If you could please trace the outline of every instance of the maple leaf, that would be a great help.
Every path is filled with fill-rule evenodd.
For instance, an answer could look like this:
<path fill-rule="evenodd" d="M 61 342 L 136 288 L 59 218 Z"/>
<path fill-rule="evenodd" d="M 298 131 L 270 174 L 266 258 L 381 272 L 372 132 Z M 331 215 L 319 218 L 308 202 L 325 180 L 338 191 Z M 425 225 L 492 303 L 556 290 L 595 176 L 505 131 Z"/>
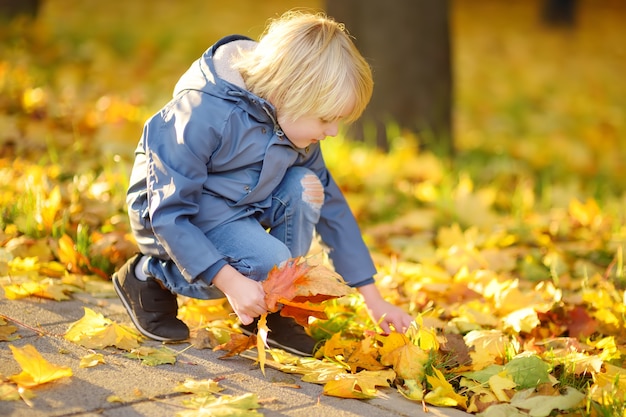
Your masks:
<path fill-rule="evenodd" d="M 368 399 L 375 398 L 378 394 L 377 386 L 389 387 L 390 381 L 394 380 L 396 375 L 393 370 L 388 369 L 381 371 L 362 371 L 356 374 L 340 374 L 336 375 L 336 379 L 327 382 L 324 386 L 323 392 L 326 395 L 344 398 L 361 399 Z"/>
<path fill-rule="evenodd" d="M 479 370 L 497 362 L 505 356 L 506 352 L 510 345 L 510 341 L 508 337 L 504 335 L 501 331 L 495 330 L 475 330 L 468 333 L 464 336 L 465 343 L 474 350 L 469 352 L 472 359 L 472 366 L 474 370 Z"/>
<path fill-rule="evenodd" d="M 341 333 L 337 333 L 328 339 L 322 348 L 322 356 L 338 360 L 343 357 L 342 361 L 354 374 L 358 369 L 373 370 L 380 370 L 386 368 L 377 359 L 379 355 L 378 349 L 372 346 L 372 336 L 367 336 L 361 340 L 342 338 Z"/>
<path fill-rule="evenodd" d="M 289 259 L 281 268 L 276 266 L 270 271 L 266 280 L 262 282 L 266 295 L 265 300 L 270 312 L 278 311 L 280 304 L 291 301 L 297 297 L 300 303 L 308 300 L 316 303 L 350 294 L 353 290 L 341 279 L 339 275 L 322 265 L 310 265 L 302 258 Z"/>
<path fill-rule="evenodd" d="M 85 314 L 81 319 L 71 324 L 64 336 L 65 339 L 90 349 L 102 349 L 108 346 L 113 346 L 123 350 L 129 351 L 139 347 L 139 341 L 144 338 L 132 329 L 126 326 L 118 324 L 110 320 L 88 308 L 84 307 Z"/>
<path fill-rule="evenodd" d="M 254 335 L 247 336 L 240 333 L 233 333 L 228 341 L 224 343 L 220 344 L 213 348 L 214 351 L 221 350 L 227 351 L 228 352 L 224 355 L 219 358 L 223 359 L 234 356 L 243 352 L 256 346 L 257 342 L 257 337 Z"/>
<path fill-rule="evenodd" d="M 31 388 L 40 385 L 62 378 L 72 376 L 72 370 L 68 367 L 58 366 L 50 363 L 44 359 L 34 346 L 29 344 L 24 346 L 23 348 L 19 348 L 9 345 L 15 359 L 19 364 L 23 371 L 19 374 L 14 375 L 8 378 L 21 387 Z"/>
<path fill-rule="evenodd" d="M 324 306 L 307 300 L 303 302 L 298 302 L 303 297 L 297 297 L 290 301 L 281 299 L 281 303 L 283 306 L 280 313 L 283 316 L 288 316 L 294 318 L 298 324 L 304 327 L 309 326 L 309 318 L 313 317 L 324 320 L 327 319 Z"/>
<path fill-rule="evenodd" d="M 429 357 L 428 353 L 411 342 L 405 334 L 394 332 L 386 336 L 379 336 L 378 339 L 384 344 L 380 349 L 381 358 L 380 363 L 387 366 L 391 366 L 399 376 L 404 379 L 415 380 L 421 381 L 424 376 L 424 365 Z"/>

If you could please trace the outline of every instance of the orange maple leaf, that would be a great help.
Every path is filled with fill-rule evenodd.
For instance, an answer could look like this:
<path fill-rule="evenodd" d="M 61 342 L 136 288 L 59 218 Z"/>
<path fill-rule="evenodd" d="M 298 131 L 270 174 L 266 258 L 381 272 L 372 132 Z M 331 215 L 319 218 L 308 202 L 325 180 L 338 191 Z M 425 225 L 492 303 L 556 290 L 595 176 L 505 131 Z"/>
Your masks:
<path fill-rule="evenodd" d="M 218 359 L 223 359 L 231 357 L 257 346 L 257 337 L 254 335 L 249 336 L 237 333 L 233 333 L 230 338 L 228 342 L 219 345 L 214 347 L 212 351 L 223 350 L 228 352 Z"/>
<path fill-rule="evenodd" d="M 266 294 L 265 300 L 270 312 L 276 312 L 284 305 L 290 305 L 302 310 L 321 311 L 312 307 L 310 303 L 317 304 L 329 299 L 341 297 L 350 293 L 352 289 L 342 280 L 339 275 L 322 265 L 309 265 L 302 257 L 289 259 L 282 267 L 275 266 L 270 272 L 267 279 L 262 284 Z M 297 303 L 296 307 L 293 302 Z"/>

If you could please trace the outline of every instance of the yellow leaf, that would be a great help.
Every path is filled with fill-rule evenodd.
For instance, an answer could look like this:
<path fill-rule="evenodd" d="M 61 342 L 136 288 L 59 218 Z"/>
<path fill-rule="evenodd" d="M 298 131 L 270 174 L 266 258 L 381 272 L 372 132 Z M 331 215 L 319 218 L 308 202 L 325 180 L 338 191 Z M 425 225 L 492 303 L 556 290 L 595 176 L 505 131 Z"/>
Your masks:
<path fill-rule="evenodd" d="M 17 348 L 9 344 L 15 360 L 19 363 L 23 371 L 19 374 L 14 375 L 8 378 L 20 386 L 30 388 L 65 377 L 73 376 L 71 368 L 54 365 L 45 360 L 39 353 L 33 345 L 27 345 L 22 348 Z"/>
<path fill-rule="evenodd" d="M 31 296 L 36 296 L 42 298 L 55 300 L 57 301 L 68 300 L 69 298 L 64 292 L 68 289 L 63 285 L 50 280 L 45 280 L 38 282 L 32 281 L 28 281 L 21 284 L 11 284 L 4 287 L 6 298 L 12 300 L 19 299 Z"/>
<path fill-rule="evenodd" d="M 426 377 L 428 382 L 433 389 L 424 396 L 424 400 L 428 403 L 437 406 L 448 406 L 452 407 L 459 406 L 465 409 L 467 408 L 467 398 L 457 393 L 449 382 L 445 378 L 442 372 L 435 368 L 432 368 L 435 374 L 434 376 L 427 375 Z"/>
<path fill-rule="evenodd" d="M 290 366 L 288 370 L 294 373 L 303 373 L 302 382 L 307 382 L 319 384 L 324 384 L 330 381 L 341 378 L 341 375 L 346 374 L 346 369 L 338 363 L 316 360 L 312 360 L 308 362 Z"/>
<path fill-rule="evenodd" d="M 138 347 L 142 336 L 129 327 L 117 324 L 88 308 L 84 306 L 85 315 L 79 320 L 71 324 L 65 335 L 65 339 L 90 349 L 102 349 L 108 346 L 114 346 L 120 349 L 129 351 Z"/>
<path fill-rule="evenodd" d="M 494 394 L 499 401 L 504 402 L 509 402 L 511 398 L 505 391 L 514 389 L 517 385 L 505 372 L 501 372 L 501 373 L 494 375 L 489 378 L 489 385 Z"/>
<path fill-rule="evenodd" d="M 590 390 L 592 399 L 598 402 L 598 403 L 607 405 L 626 397 L 626 369 L 606 363 L 604 365 L 605 371 L 593 375 L 594 383 Z"/>
<path fill-rule="evenodd" d="M 386 337 L 383 346 L 380 350 L 381 356 L 380 360 L 381 364 L 392 367 L 400 378 L 422 381 L 424 375 L 424 365 L 429 357 L 428 353 L 412 343 L 405 335 L 398 333 L 392 333 Z"/>
<path fill-rule="evenodd" d="M 60 189 L 57 184 L 50 192 L 48 199 L 42 196 L 37 205 L 38 213 L 35 214 L 37 220 L 43 227 L 47 231 L 51 231 L 53 227 L 58 214 L 62 207 L 62 201 Z"/>
<path fill-rule="evenodd" d="M 496 363 L 505 356 L 506 352 L 509 347 L 510 341 L 501 331 L 495 330 L 475 330 L 468 333 L 463 337 L 468 347 L 475 349 L 469 353 L 472 359 L 472 368 L 475 370 L 480 370 L 491 364 Z"/>
<path fill-rule="evenodd" d="M 213 394 L 218 393 L 224 389 L 218 385 L 218 381 L 212 379 L 206 380 L 199 380 L 187 379 L 183 382 L 178 384 L 175 388 L 175 392 L 180 392 L 196 394 Z"/>
<path fill-rule="evenodd" d="M 80 368 L 89 368 L 94 367 L 100 364 L 104 364 L 105 363 L 103 354 L 98 353 L 92 353 L 82 357 L 80 361 Z"/>
<path fill-rule="evenodd" d="M 388 387 L 390 382 L 394 380 L 396 375 L 393 370 L 384 370 L 382 371 L 362 371 L 356 374 L 338 374 L 334 380 L 327 382 L 324 387 L 324 394 L 326 395 L 344 398 L 363 399 L 368 399 L 376 397 L 378 393 L 376 386 L 383 386 Z"/>
<path fill-rule="evenodd" d="M 183 303 L 179 308 L 178 313 L 179 318 L 191 327 L 196 327 L 205 326 L 209 323 L 218 320 L 223 320 L 228 319 L 232 310 L 226 298 L 205 300 L 193 299 L 190 298 Z"/>
<path fill-rule="evenodd" d="M 269 330 L 267 326 L 267 313 L 263 313 L 260 317 L 258 321 L 257 328 L 258 329 L 257 336 L 257 343 L 258 359 L 261 370 L 264 376 L 265 374 L 265 365 L 266 357 L 265 348 L 267 345 L 267 337 Z"/>
<path fill-rule="evenodd" d="M 31 390 L 8 382 L 4 382 L 0 381 L 0 401 L 17 401 L 21 399 L 28 405 L 32 407 L 32 405 L 29 399 L 33 398 L 35 395 Z"/>
<path fill-rule="evenodd" d="M 492 405 L 499 403 L 499 401 L 493 391 L 487 388 L 482 384 L 463 377 L 460 382 L 461 387 L 465 387 L 471 392 L 469 404 L 466 411 L 469 413 L 476 413 L 484 411 Z"/>
<path fill-rule="evenodd" d="M 426 328 L 423 323 L 423 317 L 419 314 L 411 325 L 408 333 L 410 338 L 416 341 L 417 346 L 426 351 L 433 350 L 438 350 L 440 345 L 438 337 L 437 338 L 436 330 Z"/>
<path fill-rule="evenodd" d="M 422 384 L 415 380 L 404 380 L 403 384 L 398 386 L 397 388 L 401 395 L 410 400 L 415 401 L 423 401 L 424 397 L 424 390 Z"/>

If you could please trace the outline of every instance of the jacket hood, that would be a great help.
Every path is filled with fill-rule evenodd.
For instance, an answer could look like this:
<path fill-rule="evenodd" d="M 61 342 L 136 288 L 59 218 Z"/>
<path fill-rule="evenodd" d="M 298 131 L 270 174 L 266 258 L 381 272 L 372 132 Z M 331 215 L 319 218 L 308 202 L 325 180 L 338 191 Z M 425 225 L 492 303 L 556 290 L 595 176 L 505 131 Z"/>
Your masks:
<path fill-rule="evenodd" d="M 240 93 L 250 94 L 246 89 L 243 79 L 237 70 L 232 67 L 232 60 L 239 51 L 252 48 L 257 44 L 250 38 L 240 35 L 231 35 L 220 40 L 204 52 L 202 56 L 194 62 L 178 81 L 174 89 L 173 95 L 176 96 L 184 90 L 196 90 L 215 95 L 232 95 L 232 90 L 240 90 Z"/>

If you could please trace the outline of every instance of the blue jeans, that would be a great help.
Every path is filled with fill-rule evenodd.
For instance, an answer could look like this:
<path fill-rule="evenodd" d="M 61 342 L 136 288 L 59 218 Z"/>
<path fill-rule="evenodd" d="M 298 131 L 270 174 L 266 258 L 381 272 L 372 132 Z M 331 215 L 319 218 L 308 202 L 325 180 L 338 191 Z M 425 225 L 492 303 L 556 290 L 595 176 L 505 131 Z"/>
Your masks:
<path fill-rule="evenodd" d="M 263 212 L 220 225 L 206 233 L 206 237 L 218 248 L 227 262 L 244 275 L 258 282 L 266 279 L 269 271 L 274 267 L 293 257 L 304 256 L 308 251 L 312 241 L 314 228 L 320 217 L 321 203 L 312 202 L 306 192 L 313 177 L 322 191 L 319 181 L 313 172 L 303 167 L 291 167 L 272 195 L 272 206 Z M 184 278 L 173 261 L 150 257 L 147 266 L 147 273 L 160 281 L 172 292 L 197 299 L 208 299 L 224 297 L 223 293 L 215 287 L 200 279 L 189 282 Z"/>

